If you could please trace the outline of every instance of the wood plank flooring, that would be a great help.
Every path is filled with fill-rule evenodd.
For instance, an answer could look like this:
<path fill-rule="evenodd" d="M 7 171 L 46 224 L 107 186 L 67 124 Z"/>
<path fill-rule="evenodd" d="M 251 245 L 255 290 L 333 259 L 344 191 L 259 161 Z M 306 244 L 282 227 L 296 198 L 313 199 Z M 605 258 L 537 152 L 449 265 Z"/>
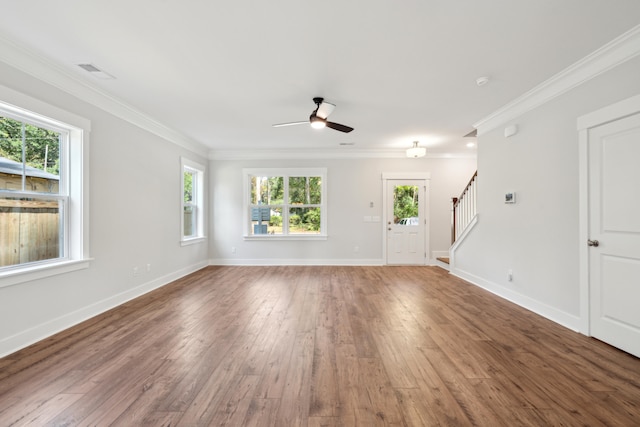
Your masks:
<path fill-rule="evenodd" d="M 640 426 L 640 360 L 598 341 L 579 335 L 452 276 L 437 267 L 209 267 L 0 360 L 0 426 L 83 426 L 553 426 Z"/>

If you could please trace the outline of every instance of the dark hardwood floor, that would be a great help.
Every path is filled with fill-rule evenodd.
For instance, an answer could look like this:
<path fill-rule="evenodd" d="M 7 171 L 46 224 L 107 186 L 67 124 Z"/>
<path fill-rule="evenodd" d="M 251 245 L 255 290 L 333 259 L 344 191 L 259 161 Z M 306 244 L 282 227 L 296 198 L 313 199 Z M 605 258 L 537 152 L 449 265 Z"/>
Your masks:
<path fill-rule="evenodd" d="M 598 341 L 579 335 L 454 277 L 438 267 L 209 267 L 5 358 L 0 360 L 0 425 L 73 426 L 377 426 L 640 426 L 640 360 Z"/>

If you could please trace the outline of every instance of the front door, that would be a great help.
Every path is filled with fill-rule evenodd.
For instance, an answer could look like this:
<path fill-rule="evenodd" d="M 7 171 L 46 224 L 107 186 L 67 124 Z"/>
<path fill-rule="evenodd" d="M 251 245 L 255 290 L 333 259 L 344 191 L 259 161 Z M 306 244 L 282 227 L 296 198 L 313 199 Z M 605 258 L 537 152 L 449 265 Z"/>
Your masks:
<path fill-rule="evenodd" d="M 425 243 L 426 227 L 425 205 L 426 199 L 426 185 L 425 180 L 415 179 L 388 179 L 386 183 L 386 236 L 387 240 L 386 249 L 387 264 L 404 265 L 425 265 L 426 249 Z"/>
<path fill-rule="evenodd" d="M 583 243 L 589 245 L 589 295 L 591 335 L 623 350 L 640 357 L 640 148 L 640 113 L 593 128 L 589 130 L 588 147 L 588 157 L 589 241 Z"/>

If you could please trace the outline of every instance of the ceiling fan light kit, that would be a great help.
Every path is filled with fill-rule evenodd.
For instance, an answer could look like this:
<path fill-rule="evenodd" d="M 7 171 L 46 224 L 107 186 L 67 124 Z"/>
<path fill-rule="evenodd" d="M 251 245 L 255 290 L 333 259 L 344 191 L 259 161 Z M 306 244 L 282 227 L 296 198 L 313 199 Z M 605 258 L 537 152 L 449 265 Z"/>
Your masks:
<path fill-rule="evenodd" d="M 419 141 L 414 141 L 412 147 L 408 149 L 407 149 L 406 153 L 407 157 L 411 158 L 415 158 L 424 157 L 426 154 L 426 148 L 424 147 L 419 147 L 418 145 Z"/>
<path fill-rule="evenodd" d="M 316 109 L 310 114 L 309 121 L 293 122 L 277 124 L 271 125 L 274 127 L 279 127 L 302 124 L 309 123 L 313 129 L 320 129 L 327 127 L 341 132 L 348 133 L 354 130 L 353 128 L 342 124 L 331 122 L 327 120 L 328 115 L 335 109 L 335 105 L 324 101 L 324 99 L 320 97 L 316 97 L 312 99 L 316 105 Z"/>
<path fill-rule="evenodd" d="M 314 114 L 313 113 L 310 117 L 310 124 L 312 128 L 317 129 L 321 129 L 326 127 L 326 120 L 321 118 Z"/>

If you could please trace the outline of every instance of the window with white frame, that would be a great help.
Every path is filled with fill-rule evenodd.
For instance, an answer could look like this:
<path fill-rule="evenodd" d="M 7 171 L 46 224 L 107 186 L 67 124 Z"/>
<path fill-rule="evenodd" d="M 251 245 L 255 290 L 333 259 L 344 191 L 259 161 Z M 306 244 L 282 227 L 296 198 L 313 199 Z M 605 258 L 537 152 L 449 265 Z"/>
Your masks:
<path fill-rule="evenodd" d="M 288 238 L 309 239 L 327 237 L 326 214 L 326 168 L 301 168 L 299 169 L 244 169 L 245 183 L 245 238 Z"/>
<path fill-rule="evenodd" d="M 0 286 L 8 285 L 86 267 L 88 256 L 88 219 L 85 214 L 87 201 L 84 196 L 87 164 L 84 159 L 84 145 L 90 125 L 88 121 L 72 114 L 2 87 L 0 96 L 5 95 L 33 109 L 28 109 L 0 101 Z"/>
<path fill-rule="evenodd" d="M 183 244 L 195 243 L 203 240 L 205 236 L 204 231 L 204 166 L 198 164 L 182 157 L 181 162 L 182 167 L 181 170 L 182 189 L 181 198 L 182 202 L 181 211 L 181 240 Z"/>

